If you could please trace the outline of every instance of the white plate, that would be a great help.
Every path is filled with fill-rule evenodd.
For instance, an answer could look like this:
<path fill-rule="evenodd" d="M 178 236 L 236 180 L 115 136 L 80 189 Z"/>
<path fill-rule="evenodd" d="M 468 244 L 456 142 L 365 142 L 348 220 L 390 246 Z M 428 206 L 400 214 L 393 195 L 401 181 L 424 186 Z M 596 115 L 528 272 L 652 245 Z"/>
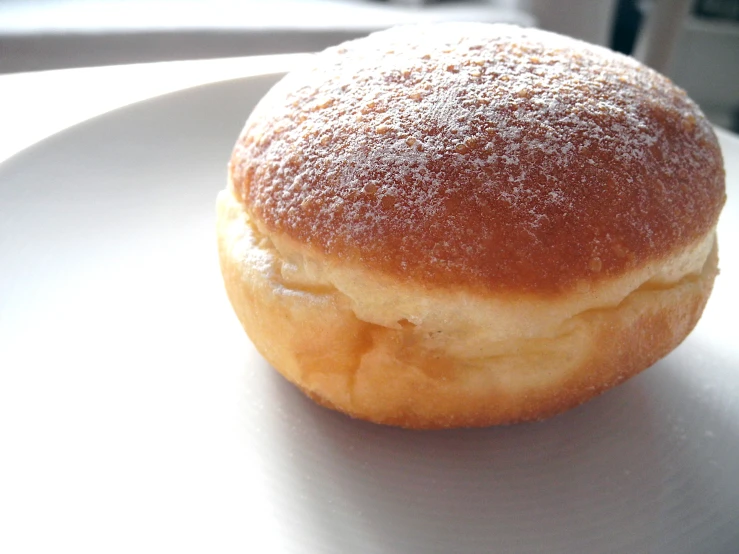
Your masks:
<path fill-rule="evenodd" d="M 739 551 L 739 343 L 736 331 L 739 223 L 739 140 L 722 133 L 731 196 L 721 221 L 722 272 L 702 322 L 679 349 L 642 375 L 582 407 L 544 423 L 455 432 L 410 432 L 358 422 L 315 406 L 269 368 L 246 339 L 227 302 L 220 280 L 214 238 L 214 199 L 224 184 L 229 151 L 250 109 L 275 77 L 258 77 L 205 86 L 146 101 L 86 122 L 31 147 L 0 166 L 0 552 L 293 552 L 297 553 L 568 552 L 730 553 Z"/>

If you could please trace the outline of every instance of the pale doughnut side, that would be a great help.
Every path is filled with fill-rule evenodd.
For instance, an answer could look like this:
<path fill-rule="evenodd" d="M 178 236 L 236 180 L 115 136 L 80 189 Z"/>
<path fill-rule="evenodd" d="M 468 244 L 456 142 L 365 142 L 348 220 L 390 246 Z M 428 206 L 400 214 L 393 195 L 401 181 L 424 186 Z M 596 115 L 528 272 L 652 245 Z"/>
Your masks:
<path fill-rule="evenodd" d="M 322 266 L 326 260 L 292 252 L 285 256 L 258 230 L 231 191 L 223 191 L 218 200 L 218 233 L 221 264 L 227 291 L 236 314 L 258 350 L 284 376 L 317 402 L 363 420 L 412 428 L 438 428 L 482 426 L 543 419 L 580 404 L 643 370 L 677 346 L 698 322 L 718 270 L 714 233 L 689 252 L 588 291 L 561 298 L 531 298 L 522 303 L 518 297 L 485 298 L 416 286 L 389 292 L 380 278 L 356 267 L 348 278 L 344 268 L 314 276 L 308 266 Z M 406 313 L 426 314 L 414 324 L 408 318 L 392 321 L 399 314 L 395 300 L 403 302 Z M 351 292 L 364 301 L 359 303 L 336 287 L 352 280 L 358 285 Z M 492 324 L 500 329 L 512 328 L 520 335 L 503 337 L 487 332 Z"/>

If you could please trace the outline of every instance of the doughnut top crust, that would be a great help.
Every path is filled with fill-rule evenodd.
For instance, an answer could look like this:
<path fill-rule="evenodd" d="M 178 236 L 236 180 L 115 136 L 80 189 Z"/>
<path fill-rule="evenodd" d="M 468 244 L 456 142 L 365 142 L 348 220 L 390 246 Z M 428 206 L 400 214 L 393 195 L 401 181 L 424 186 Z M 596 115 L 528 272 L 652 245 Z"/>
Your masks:
<path fill-rule="evenodd" d="M 546 294 L 572 290 L 580 284 L 616 277 L 646 263 L 668 258 L 713 231 L 725 198 L 724 170 L 718 141 L 700 109 L 673 82 L 626 56 L 551 33 L 505 25 L 439 24 L 391 29 L 326 50 L 314 57 L 312 66 L 291 73 L 268 93 L 249 118 L 233 152 L 230 167 L 231 186 L 249 214 L 266 233 L 284 236 L 335 262 L 357 265 L 405 281 L 431 287 L 462 286 L 482 291 Z"/>

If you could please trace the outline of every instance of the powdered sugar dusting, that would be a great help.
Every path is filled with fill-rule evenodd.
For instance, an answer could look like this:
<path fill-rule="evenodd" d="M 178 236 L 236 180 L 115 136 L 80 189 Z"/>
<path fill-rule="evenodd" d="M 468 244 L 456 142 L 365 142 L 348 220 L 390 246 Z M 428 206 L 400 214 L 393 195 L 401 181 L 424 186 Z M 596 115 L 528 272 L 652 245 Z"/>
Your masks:
<path fill-rule="evenodd" d="M 250 211 L 272 230 L 285 233 L 329 255 L 352 260 L 417 281 L 477 284 L 488 288 L 561 289 L 589 276 L 615 273 L 695 239 L 714 225 L 724 198 L 722 163 L 715 136 L 698 108 L 672 83 L 627 57 L 549 33 L 503 25 L 449 24 L 389 30 L 318 54 L 313 67 L 289 75 L 268 94 L 249 119 L 232 157 L 232 179 Z"/>

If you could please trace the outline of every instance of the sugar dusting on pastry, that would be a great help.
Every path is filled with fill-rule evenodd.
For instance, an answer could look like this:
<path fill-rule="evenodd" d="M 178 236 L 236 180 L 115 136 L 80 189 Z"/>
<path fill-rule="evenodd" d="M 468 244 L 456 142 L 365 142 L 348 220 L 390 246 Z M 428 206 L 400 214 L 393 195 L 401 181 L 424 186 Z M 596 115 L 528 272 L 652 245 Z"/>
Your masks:
<path fill-rule="evenodd" d="M 697 106 L 666 78 L 621 55 L 554 34 L 502 25 L 461 24 L 386 31 L 318 54 L 313 67 L 292 74 L 268 96 L 252 116 L 237 147 L 232 177 L 255 214 L 270 226 L 337 258 L 359 258 L 362 263 L 392 274 L 410 273 L 429 282 L 474 283 L 485 288 L 528 287 L 532 292 L 565 289 L 596 272 L 607 276 L 635 266 L 677 243 L 688 244 L 712 225 L 723 199 L 720 153 L 711 128 Z M 711 185 L 696 193 L 689 185 L 697 177 Z M 695 206 L 708 204 L 712 210 L 695 210 Z"/>

